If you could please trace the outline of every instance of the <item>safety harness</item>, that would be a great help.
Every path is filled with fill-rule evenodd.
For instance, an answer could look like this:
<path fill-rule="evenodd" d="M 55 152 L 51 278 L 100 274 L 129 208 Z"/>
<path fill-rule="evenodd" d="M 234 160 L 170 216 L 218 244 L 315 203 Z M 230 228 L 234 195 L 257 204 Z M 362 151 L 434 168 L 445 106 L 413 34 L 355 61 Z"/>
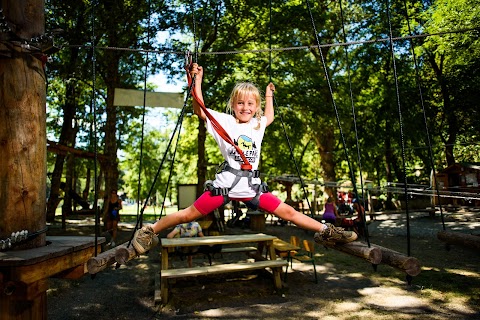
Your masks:
<path fill-rule="evenodd" d="M 268 192 L 268 187 L 266 183 L 256 184 L 252 184 L 252 178 L 259 178 L 260 174 L 259 170 L 252 170 L 252 166 L 240 148 L 234 142 L 225 130 L 211 114 L 207 109 L 202 99 L 198 97 L 193 87 L 195 79 L 191 76 L 189 71 L 191 70 L 193 64 L 189 52 L 186 55 L 186 65 L 188 84 L 191 89 L 191 93 L 193 97 L 199 105 L 206 116 L 210 121 L 215 130 L 223 139 L 234 147 L 240 156 L 243 162 L 240 170 L 231 167 L 226 161 L 221 164 L 217 170 L 216 174 L 227 171 L 235 175 L 235 179 L 231 186 L 223 188 L 214 187 L 212 180 L 206 181 L 204 186 L 206 190 L 210 191 L 212 195 L 216 196 L 221 195 L 224 197 L 224 204 L 228 203 L 230 200 L 228 196 L 230 190 L 234 188 L 242 178 L 247 178 L 249 186 L 256 192 L 256 196 L 250 200 L 245 202 L 248 207 L 254 209 L 258 207 L 260 194 L 262 193 Z"/>
<path fill-rule="evenodd" d="M 222 188 L 218 187 L 214 187 L 212 180 L 207 180 L 204 185 L 205 189 L 210 191 L 212 195 L 216 196 L 221 195 L 224 197 L 224 204 L 228 203 L 230 199 L 228 195 L 230 190 L 234 188 L 242 178 L 247 178 L 249 186 L 256 192 L 256 196 L 245 202 L 246 206 L 254 210 L 258 208 L 260 195 L 269 191 L 268 186 L 263 180 L 260 184 L 254 184 L 252 181 L 253 178 L 260 178 L 260 170 L 252 170 L 246 171 L 233 168 L 225 161 L 221 164 L 217 170 L 217 174 L 227 171 L 235 175 L 235 178 L 231 186 Z"/>

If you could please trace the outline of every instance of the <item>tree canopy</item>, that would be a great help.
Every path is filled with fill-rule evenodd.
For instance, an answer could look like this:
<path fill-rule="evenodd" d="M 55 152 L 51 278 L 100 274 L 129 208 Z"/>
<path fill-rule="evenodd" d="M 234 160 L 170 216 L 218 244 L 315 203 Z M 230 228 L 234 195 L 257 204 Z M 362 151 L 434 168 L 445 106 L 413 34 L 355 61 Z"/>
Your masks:
<path fill-rule="evenodd" d="M 476 0 L 439 0 L 414 4 L 409 7 L 400 1 L 320 2 L 283 1 L 268 4 L 264 1 L 82 1 L 72 4 L 62 1 L 48 0 L 47 5 L 47 29 L 62 29 L 63 46 L 49 65 L 48 132 L 59 141 L 67 145 L 94 150 L 105 154 L 108 160 L 102 164 L 103 189 L 119 187 L 136 199 L 139 176 L 142 184 L 140 199 L 145 197 L 162 157 L 172 157 L 173 150 L 166 150 L 171 133 L 171 127 L 148 129 L 143 124 L 145 109 L 141 107 L 120 107 L 113 105 L 114 89 L 118 87 L 151 90 L 163 90 L 145 82 L 148 76 L 162 71 L 172 80 L 184 80 L 184 51 L 190 50 L 195 60 L 205 68 L 204 95 L 207 107 L 224 112 L 229 92 L 238 80 L 254 81 L 262 91 L 271 80 L 276 84 L 276 120 L 267 130 L 263 148 L 261 170 L 269 177 L 297 174 L 295 164 L 304 178 L 329 182 L 346 180 L 358 184 L 361 176 L 379 186 L 387 182 L 428 183 L 432 167 L 442 168 L 458 161 L 479 162 L 478 98 L 480 55 L 478 32 L 480 8 Z M 167 184 L 172 187 L 179 183 L 200 183 L 213 177 L 216 167 L 222 160 L 213 140 L 207 137 L 204 124 L 191 114 L 190 101 L 186 101 L 187 113 L 180 135 L 171 180 L 169 167 L 163 167 L 156 191 L 162 195 Z M 66 175 L 66 169 L 57 157 L 57 178 Z M 166 111 L 167 123 L 175 123 L 179 113 Z M 76 165 L 92 168 L 92 164 L 85 161 Z M 96 107 L 96 128 L 92 127 L 94 111 Z M 55 166 L 53 157 L 49 162 L 52 171 Z M 123 158 L 119 171 L 119 153 Z M 98 140 L 91 139 L 94 132 Z"/>

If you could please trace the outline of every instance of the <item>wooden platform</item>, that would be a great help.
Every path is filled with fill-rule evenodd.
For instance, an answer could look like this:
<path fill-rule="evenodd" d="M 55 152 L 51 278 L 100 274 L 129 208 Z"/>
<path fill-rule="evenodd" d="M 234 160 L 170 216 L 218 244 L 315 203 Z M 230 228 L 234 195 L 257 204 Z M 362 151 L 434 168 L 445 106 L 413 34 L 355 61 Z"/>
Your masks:
<path fill-rule="evenodd" d="M 5 267 L 30 265 L 47 260 L 64 256 L 72 253 L 84 251 L 86 249 L 91 248 L 94 253 L 95 237 L 79 236 L 47 236 L 46 239 L 47 245 L 42 247 L 32 249 L 0 252 L 0 267 Z M 106 241 L 104 237 L 99 237 L 96 244 L 100 245 Z"/>
<path fill-rule="evenodd" d="M 18 319 L 13 315 L 24 314 L 26 319 L 31 315 L 40 318 L 46 311 L 42 306 L 46 298 L 46 292 L 48 288 L 48 277 L 57 277 L 74 279 L 82 277 L 86 272 L 86 261 L 95 254 L 95 237 L 47 236 L 46 241 L 47 245 L 32 249 L 0 252 L 0 286 L 2 290 L 0 294 L 0 319 Z M 97 238 L 97 252 L 101 251 L 100 244 L 105 242 L 105 238 Z M 31 308 L 32 305 L 39 306 L 39 308 Z"/>

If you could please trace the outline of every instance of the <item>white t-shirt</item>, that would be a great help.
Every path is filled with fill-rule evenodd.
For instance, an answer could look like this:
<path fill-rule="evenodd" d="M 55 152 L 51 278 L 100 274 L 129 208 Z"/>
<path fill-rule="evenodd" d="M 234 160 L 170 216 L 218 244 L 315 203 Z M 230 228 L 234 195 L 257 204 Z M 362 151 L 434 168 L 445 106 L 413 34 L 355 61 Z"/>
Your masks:
<path fill-rule="evenodd" d="M 258 124 L 258 120 L 254 117 L 247 123 L 237 123 L 234 116 L 209 109 L 208 110 L 217 121 L 225 130 L 238 147 L 241 149 L 252 166 L 252 170 L 257 170 L 259 164 L 261 151 L 261 145 L 265 132 L 267 120 L 265 116 L 261 117 L 259 130 L 255 129 Z M 213 136 L 219 147 L 224 158 L 233 169 L 240 169 L 243 163 L 242 159 L 234 147 L 223 139 L 215 130 L 207 116 L 207 131 Z M 254 197 L 257 193 L 248 185 L 248 178 L 241 178 L 237 184 L 229 193 L 229 197 L 234 198 L 247 198 Z M 216 175 L 216 178 L 213 183 L 215 187 L 225 188 L 226 187 L 230 188 L 235 179 L 235 174 L 225 171 Z M 260 178 L 252 178 L 252 184 L 257 184 L 261 183 Z"/>

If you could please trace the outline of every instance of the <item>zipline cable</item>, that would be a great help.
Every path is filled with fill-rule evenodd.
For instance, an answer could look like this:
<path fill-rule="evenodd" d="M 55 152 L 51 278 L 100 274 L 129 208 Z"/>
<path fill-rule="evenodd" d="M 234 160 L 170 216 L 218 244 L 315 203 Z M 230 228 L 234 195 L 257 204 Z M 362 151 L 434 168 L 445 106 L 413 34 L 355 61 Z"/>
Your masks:
<path fill-rule="evenodd" d="M 330 95 L 331 100 L 334 108 L 335 116 L 340 133 L 341 139 L 344 147 L 344 151 L 347 161 L 351 175 L 353 171 L 351 167 L 351 163 L 347 149 L 343 129 L 340 121 L 339 114 L 334 95 L 328 70 L 322 50 L 320 46 L 320 42 L 317 31 L 315 22 L 309 0 L 306 1 L 312 26 L 314 33 L 317 46 L 321 60 Z M 355 183 L 354 178 L 352 175 L 352 183 Z"/>
<path fill-rule="evenodd" d="M 472 31 L 479 31 L 480 28 L 477 27 L 473 28 L 469 28 L 431 33 L 406 36 L 402 36 L 389 38 L 384 38 L 336 43 L 323 44 L 307 46 L 298 46 L 267 49 L 243 50 L 219 51 L 199 52 L 198 55 L 225 55 L 234 54 L 257 53 L 281 51 L 306 50 L 319 48 L 325 48 L 343 46 L 348 46 L 362 44 L 371 44 L 392 41 L 398 41 L 435 36 L 439 36 L 460 33 L 466 33 Z M 161 50 L 149 49 L 141 49 L 120 47 L 104 46 L 95 46 L 95 49 L 104 50 L 111 50 L 135 52 L 148 52 L 158 54 L 169 54 L 184 55 L 184 51 Z M 66 45 L 62 47 L 70 47 L 89 48 L 92 46 L 83 44 L 84 45 Z M 21 43 L 17 44 L 21 46 Z"/>

